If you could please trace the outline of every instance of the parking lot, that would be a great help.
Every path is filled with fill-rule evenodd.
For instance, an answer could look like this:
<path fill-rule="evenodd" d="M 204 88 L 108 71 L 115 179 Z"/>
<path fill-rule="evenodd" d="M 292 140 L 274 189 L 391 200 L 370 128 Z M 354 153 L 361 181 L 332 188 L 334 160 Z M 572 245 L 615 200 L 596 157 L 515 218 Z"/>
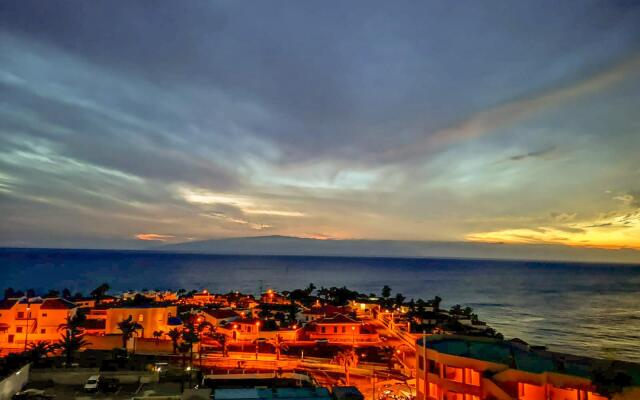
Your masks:
<path fill-rule="evenodd" d="M 30 383 L 24 389 L 39 389 L 44 390 L 45 397 L 57 400 L 87 400 L 91 399 L 112 400 L 119 400 L 130 399 L 135 396 L 142 396 L 151 394 L 166 395 L 176 395 L 180 393 L 180 383 L 156 383 L 134 384 L 124 384 L 118 385 L 117 391 L 110 393 L 97 392 L 95 393 L 89 393 L 85 392 L 82 385 L 65 385 L 49 383 Z"/>

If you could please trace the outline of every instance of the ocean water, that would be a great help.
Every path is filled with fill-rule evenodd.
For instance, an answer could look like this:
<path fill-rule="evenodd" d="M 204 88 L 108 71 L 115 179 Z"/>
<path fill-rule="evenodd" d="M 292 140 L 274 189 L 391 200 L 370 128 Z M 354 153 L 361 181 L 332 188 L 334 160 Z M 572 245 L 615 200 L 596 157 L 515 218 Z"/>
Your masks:
<path fill-rule="evenodd" d="M 0 249 L 0 288 L 33 289 L 40 291 L 65 288 L 86 293 L 102 282 L 107 282 L 116 292 L 131 289 L 206 289 L 216 292 L 235 290 L 256 294 L 262 289 L 285 290 L 304 287 L 313 282 L 317 287 L 344 286 L 366 293 L 378 293 L 385 284 L 409 298 L 441 296 L 446 307 L 457 303 L 474 308 L 480 317 L 507 337 L 518 337 L 532 344 L 547 345 L 551 349 L 570 353 L 640 362 L 640 266 L 541 262 L 500 261 L 490 260 L 258 256 L 200 255 L 120 251 L 32 250 Z"/>

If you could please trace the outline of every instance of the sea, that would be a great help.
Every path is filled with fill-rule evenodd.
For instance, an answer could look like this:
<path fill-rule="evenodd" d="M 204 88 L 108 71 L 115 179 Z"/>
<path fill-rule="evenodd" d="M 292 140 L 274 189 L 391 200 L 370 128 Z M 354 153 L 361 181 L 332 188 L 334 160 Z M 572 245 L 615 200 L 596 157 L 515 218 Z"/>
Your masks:
<path fill-rule="evenodd" d="M 443 308 L 456 304 L 472 307 L 481 319 L 509 338 L 519 338 L 536 345 L 545 345 L 552 350 L 595 357 L 640 362 L 640 266 L 555 262 L 417 258 L 385 258 L 211 255 L 136 251 L 55 250 L 47 249 L 0 249 L 0 288 L 34 289 L 38 292 L 66 288 L 86 294 L 103 282 L 108 283 L 114 292 L 136 289 L 207 289 L 213 292 L 238 291 L 255 294 L 267 289 L 288 290 L 305 287 L 311 282 L 317 287 L 345 286 L 358 292 L 379 294 L 384 284 L 392 287 L 392 296 L 400 292 L 408 299 L 442 297 Z"/>

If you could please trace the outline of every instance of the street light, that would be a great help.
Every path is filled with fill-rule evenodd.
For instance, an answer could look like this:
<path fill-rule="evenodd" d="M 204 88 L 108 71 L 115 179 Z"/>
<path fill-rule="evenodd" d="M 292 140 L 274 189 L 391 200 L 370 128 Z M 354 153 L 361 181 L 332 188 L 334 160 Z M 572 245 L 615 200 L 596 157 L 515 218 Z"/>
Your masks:
<path fill-rule="evenodd" d="M 26 353 L 27 348 L 28 338 L 29 325 L 30 315 L 30 305 L 28 297 L 27 298 L 27 304 L 26 311 L 27 315 L 25 331 L 25 337 L 24 350 Z"/>
<path fill-rule="evenodd" d="M 351 327 L 352 331 L 352 340 L 354 346 L 355 344 L 355 326 L 353 326 Z"/>
<path fill-rule="evenodd" d="M 255 351 L 256 351 L 255 355 L 255 359 L 258 360 L 259 344 L 259 335 L 260 321 L 257 321 L 255 325 L 256 325 L 257 332 L 256 343 Z"/>

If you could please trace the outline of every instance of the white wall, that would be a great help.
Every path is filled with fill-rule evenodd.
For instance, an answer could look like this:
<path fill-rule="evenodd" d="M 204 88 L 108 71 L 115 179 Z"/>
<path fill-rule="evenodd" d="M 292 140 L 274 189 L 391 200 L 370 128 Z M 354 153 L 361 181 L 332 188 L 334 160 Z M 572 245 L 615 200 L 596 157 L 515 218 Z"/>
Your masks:
<path fill-rule="evenodd" d="M 29 379 L 30 363 L 16 372 L 13 373 L 2 381 L 0 383 L 0 400 L 9 400 L 12 396 L 23 388 L 26 384 Z"/>

